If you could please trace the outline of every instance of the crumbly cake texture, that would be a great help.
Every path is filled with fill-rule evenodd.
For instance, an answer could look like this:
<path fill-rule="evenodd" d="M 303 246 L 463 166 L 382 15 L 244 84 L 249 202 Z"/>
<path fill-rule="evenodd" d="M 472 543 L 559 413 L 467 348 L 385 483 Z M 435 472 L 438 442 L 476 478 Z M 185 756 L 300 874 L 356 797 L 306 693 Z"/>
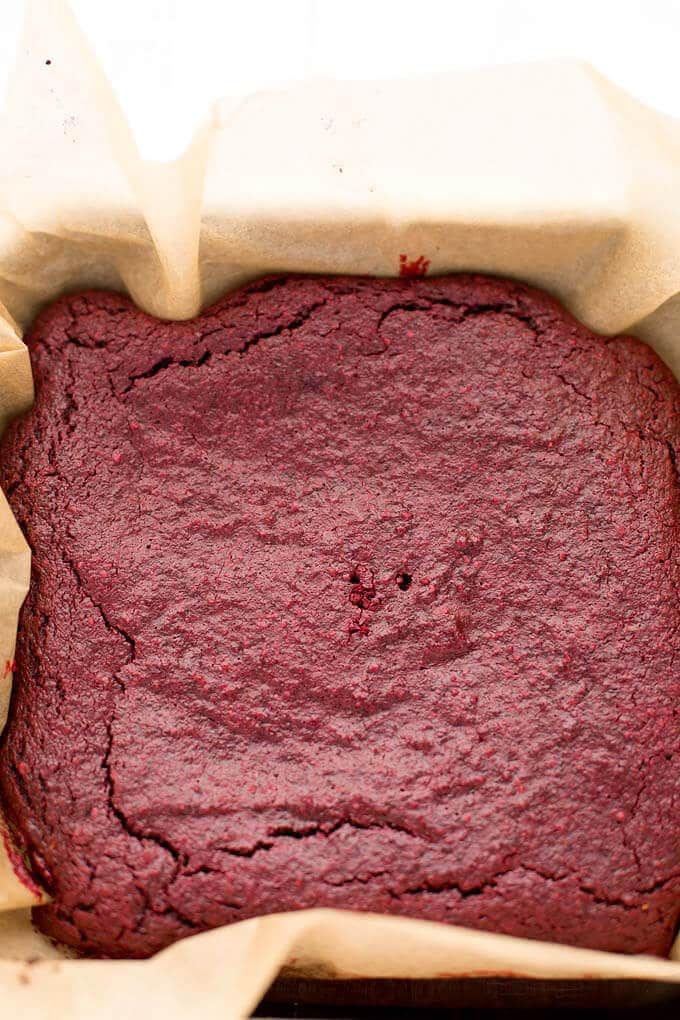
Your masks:
<path fill-rule="evenodd" d="M 525 286 L 474 275 L 417 280 L 294 277 L 265 279 L 232 294 L 194 321 L 170 324 L 148 317 L 119 295 L 87 293 L 59 300 L 39 317 L 28 339 L 37 383 L 37 405 L 5 438 L 1 481 L 33 550 L 33 584 L 21 616 L 12 712 L 0 753 L 1 790 L 8 816 L 52 902 L 35 913 L 41 930 L 87 955 L 143 957 L 181 937 L 250 916 L 320 905 L 411 916 L 612 951 L 668 953 L 680 909 L 678 589 L 680 391 L 650 348 L 632 338 L 603 339 L 588 332 L 549 298 Z"/>

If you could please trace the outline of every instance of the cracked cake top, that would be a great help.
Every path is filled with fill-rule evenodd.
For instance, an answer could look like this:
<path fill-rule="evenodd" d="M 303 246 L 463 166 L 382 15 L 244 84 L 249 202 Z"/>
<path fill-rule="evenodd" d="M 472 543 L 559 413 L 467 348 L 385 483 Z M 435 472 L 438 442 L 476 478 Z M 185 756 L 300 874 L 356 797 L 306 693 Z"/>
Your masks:
<path fill-rule="evenodd" d="M 36 407 L 5 438 L 0 478 L 33 550 L 33 583 L 21 617 L 11 717 L 0 749 L 0 787 L 9 817 L 36 874 L 54 898 L 35 915 L 43 931 L 89 955 L 145 956 L 181 936 L 249 916 L 319 904 L 414 916 L 616 951 L 667 953 L 680 908 L 677 745 L 679 391 L 668 371 L 645 345 L 633 339 L 595 337 L 547 297 L 516 283 L 461 275 L 441 279 L 271 278 L 233 293 L 193 322 L 169 324 L 152 319 L 119 295 L 90 293 L 60 299 L 40 316 L 28 338 L 37 386 Z"/>

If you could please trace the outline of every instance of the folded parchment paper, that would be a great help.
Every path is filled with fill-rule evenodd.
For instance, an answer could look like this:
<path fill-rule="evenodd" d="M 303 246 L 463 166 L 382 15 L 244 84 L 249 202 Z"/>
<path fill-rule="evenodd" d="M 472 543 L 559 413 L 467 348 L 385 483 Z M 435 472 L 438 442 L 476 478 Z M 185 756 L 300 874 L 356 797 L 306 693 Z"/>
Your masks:
<path fill-rule="evenodd" d="M 429 260 L 430 273 L 472 269 L 522 278 L 554 292 L 587 324 L 603 332 L 633 331 L 652 343 L 680 376 L 680 123 L 643 108 L 587 67 L 566 63 L 504 68 L 381 84 L 317 82 L 218 106 L 183 158 L 172 165 L 143 164 L 100 70 L 60 0 L 33 2 L 0 125 L 4 145 L 0 179 L 0 425 L 31 400 L 30 368 L 20 335 L 39 307 L 63 291 L 92 285 L 127 290 L 144 309 L 167 318 L 186 318 L 230 287 L 271 270 L 396 274 L 400 258 Z M 143 1009 L 148 1017 L 219 1018 L 246 1015 L 280 968 L 336 977 L 432 977 L 499 974 L 551 978 L 633 978 L 680 982 L 680 963 L 578 950 L 416 921 L 321 910 L 257 919 L 184 941 L 144 963 L 70 961 L 32 930 L 27 909 L 37 896 L 16 874 L 0 839 L 0 1000 L 7 1016 L 99 1020 Z M 0 725 L 9 696 L 16 617 L 29 577 L 29 554 L 4 499 L 0 495 Z"/>

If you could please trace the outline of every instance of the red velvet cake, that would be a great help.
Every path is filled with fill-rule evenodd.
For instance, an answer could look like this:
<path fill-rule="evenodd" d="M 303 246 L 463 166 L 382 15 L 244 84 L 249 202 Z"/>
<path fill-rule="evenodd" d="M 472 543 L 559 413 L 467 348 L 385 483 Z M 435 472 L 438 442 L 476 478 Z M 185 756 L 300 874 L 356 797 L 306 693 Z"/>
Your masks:
<path fill-rule="evenodd" d="M 549 298 L 522 285 L 472 275 L 437 279 L 275 278 L 245 287 L 191 322 L 168 324 L 149 318 L 120 295 L 88 293 L 59 300 L 40 316 L 28 338 L 37 386 L 36 406 L 5 439 L 1 481 L 33 550 L 33 582 L 21 616 L 11 717 L 0 750 L 0 787 L 7 815 L 37 877 L 54 899 L 35 914 L 42 931 L 86 955 L 143 957 L 185 935 L 252 916 L 320 905 L 413 916 L 517 935 L 622 952 L 668 953 L 680 910 L 679 628 L 680 390 L 665 366 L 641 341 L 592 335 Z"/>

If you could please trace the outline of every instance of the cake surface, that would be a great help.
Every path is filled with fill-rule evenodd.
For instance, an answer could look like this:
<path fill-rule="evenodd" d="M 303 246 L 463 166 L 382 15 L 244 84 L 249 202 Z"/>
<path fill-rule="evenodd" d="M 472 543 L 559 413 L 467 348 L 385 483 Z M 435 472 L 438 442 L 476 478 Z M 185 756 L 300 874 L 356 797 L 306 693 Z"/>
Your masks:
<path fill-rule="evenodd" d="M 322 905 L 405 915 L 619 952 L 668 953 L 680 910 L 679 630 L 679 387 L 654 353 L 636 339 L 593 336 L 549 298 L 522 285 L 473 275 L 417 280 L 293 277 L 262 280 L 227 297 L 193 322 L 155 321 L 118 295 L 93 292 L 60 299 L 40 316 L 28 338 L 37 389 L 36 405 L 4 439 L 0 480 L 33 551 L 32 586 L 21 615 L 11 716 L 0 749 L 0 791 L 8 818 L 53 902 L 35 913 L 41 930 L 87 955 L 145 956 L 183 936 L 259 914 Z"/>

